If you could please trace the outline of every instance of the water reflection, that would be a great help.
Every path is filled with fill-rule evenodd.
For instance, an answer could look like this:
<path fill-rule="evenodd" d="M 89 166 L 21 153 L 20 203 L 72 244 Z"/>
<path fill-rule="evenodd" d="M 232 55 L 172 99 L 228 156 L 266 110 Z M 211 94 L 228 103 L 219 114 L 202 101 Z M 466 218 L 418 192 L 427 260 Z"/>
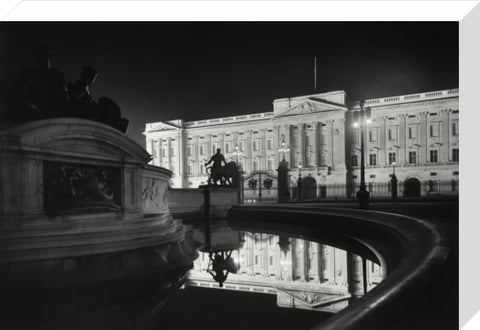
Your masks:
<path fill-rule="evenodd" d="M 186 286 L 223 289 L 277 295 L 277 306 L 332 312 L 337 312 L 346 307 L 351 300 L 359 297 L 376 286 L 382 279 L 382 268 L 375 263 L 338 248 L 316 242 L 288 236 L 234 230 L 225 223 L 216 223 L 206 228 L 200 227 L 192 229 L 194 239 L 205 245 L 200 249 L 200 256 L 194 263 L 194 268 L 189 272 Z"/>

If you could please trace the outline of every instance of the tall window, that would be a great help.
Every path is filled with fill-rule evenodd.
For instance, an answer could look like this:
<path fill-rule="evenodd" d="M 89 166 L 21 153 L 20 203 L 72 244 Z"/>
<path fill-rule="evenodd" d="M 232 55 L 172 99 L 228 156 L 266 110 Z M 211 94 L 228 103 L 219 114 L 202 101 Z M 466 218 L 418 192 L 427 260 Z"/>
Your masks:
<path fill-rule="evenodd" d="M 396 153 L 392 152 L 394 153 L 389 153 L 389 164 L 394 164 L 392 163 L 396 162 Z"/>
<path fill-rule="evenodd" d="M 273 266 L 273 257 L 271 256 L 269 256 L 269 265 L 272 266 Z"/>
<path fill-rule="evenodd" d="M 166 157 L 166 149 L 164 148 L 162 148 L 162 157 Z"/>
<path fill-rule="evenodd" d="M 200 174 L 204 174 L 204 165 L 200 165 Z"/>
<path fill-rule="evenodd" d="M 204 155 L 204 146 L 202 146 L 204 145 L 200 146 L 200 155 Z"/>
<path fill-rule="evenodd" d="M 369 164 L 372 165 L 376 165 L 377 162 L 376 161 L 377 155 L 375 154 L 370 154 L 369 156 L 370 160 Z"/>
<path fill-rule="evenodd" d="M 268 170 L 271 171 L 273 170 L 273 162 L 272 160 L 268 160 L 267 163 Z"/>
<path fill-rule="evenodd" d="M 438 162 L 438 150 L 430 150 L 430 162 L 434 163 L 437 162 Z"/>
<path fill-rule="evenodd" d="M 272 144 L 273 144 L 271 139 L 267 140 L 267 148 L 268 150 L 272 150 Z"/>
<path fill-rule="evenodd" d="M 417 131 L 415 126 L 410 126 L 408 129 L 408 135 L 409 139 L 415 139 L 416 137 L 416 132 L 417 134 L 416 130 Z"/>
<path fill-rule="evenodd" d="M 258 151 L 258 145 L 257 141 L 253 141 L 253 149 L 254 151 Z"/>
<path fill-rule="evenodd" d="M 352 160 L 351 158 L 352 162 L 352 166 L 358 166 L 358 155 L 352 155 Z"/>
<path fill-rule="evenodd" d="M 388 140 L 396 140 L 396 129 L 394 128 L 389 128 L 388 131 Z"/>
<path fill-rule="evenodd" d="M 409 163 L 411 164 L 415 164 L 416 162 L 416 151 L 410 151 L 409 154 Z"/>
<path fill-rule="evenodd" d="M 173 148 L 174 147 L 170 148 L 170 156 L 175 156 L 175 151 L 174 153 L 175 149 Z"/>
<path fill-rule="evenodd" d="M 452 125 L 452 135 L 456 136 L 457 134 L 458 136 L 458 124 L 457 122 L 453 122 Z"/>
<path fill-rule="evenodd" d="M 216 144 L 212 144 L 212 154 L 215 154 L 216 153 L 217 145 Z"/>
<path fill-rule="evenodd" d="M 430 125 L 430 137 L 437 137 L 438 135 L 438 125 L 436 124 L 432 124 L 434 125 Z"/>
<path fill-rule="evenodd" d="M 452 161 L 459 161 L 459 149 L 457 148 L 453 148 L 452 151 Z"/>
<path fill-rule="evenodd" d="M 228 153 L 230 152 L 230 143 L 229 142 L 225 144 L 225 152 Z"/>
<path fill-rule="evenodd" d="M 256 171 L 258 170 L 258 162 L 257 161 L 253 161 L 253 170 Z"/>
<path fill-rule="evenodd" d="M 369 142 L 375 142 L 377 139 L 376 129 L 371 129 L 373 130 L 369 130 Z"/>
<path fill-rule="evenodd" d="M 258 265 L 258 255 L 255 255 L 255 265 Z"/>
<path fill-rule="evenodd" d="M 157 158 L 157 150 L 154 148 L 152 151 L 153 158 Z"/>
<path fill-rule="evenodd" d="M 192 155 L 192 147 L 190 146 L 188 146 L 187 151 L 187 155 L 190 156 Z"/>

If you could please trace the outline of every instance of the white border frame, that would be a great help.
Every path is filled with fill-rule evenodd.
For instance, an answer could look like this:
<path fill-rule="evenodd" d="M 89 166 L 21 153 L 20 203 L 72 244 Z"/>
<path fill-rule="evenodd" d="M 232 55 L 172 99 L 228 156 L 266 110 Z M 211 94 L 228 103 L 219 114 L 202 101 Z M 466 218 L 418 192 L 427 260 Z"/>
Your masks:
<path fill-rule="evenodd" d="M 471 147 L 477 147 L 477 135 L 480 109 L 476 106 L 479 93 L 480 85 L 477 81 L 480 77 L 480 37 L 480 7 L 477 1 L 254 1 L 84 1 L 0 0 L 0 18 L 4 21 L 199 21 L 456 21 L 460 22 L 460 96 L 461 118 L 460 122 L 462 159 L 460 163 L 460 173 L 462 185 L 460 193 L 460 325 L 466 330 L 480 329 L 480 297 L 480 262 L 475 250 L 479 249 L 480 219 L 475 205 L 479 203 L 474 178 L 479 177 L 475 167 L 478 162 L 476 149 L 469 152 Z M 474 318 L 467 322 L 475 314 Z"/>

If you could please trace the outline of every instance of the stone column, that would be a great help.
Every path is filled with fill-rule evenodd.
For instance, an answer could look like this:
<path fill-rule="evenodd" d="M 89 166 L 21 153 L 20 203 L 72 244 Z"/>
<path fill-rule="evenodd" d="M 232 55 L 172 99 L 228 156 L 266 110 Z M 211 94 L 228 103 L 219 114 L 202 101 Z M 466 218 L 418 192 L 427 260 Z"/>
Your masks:
<path fill-rule="evenodd" d="M 179 129 L 177 136 L 177 141 L 178 139 L 177 146 L 178 154 L 177 159 L 177 163 L 178 173 L 181 178 L 181 183 L 182 181 L 181 187 L 185 189 L 183 182 L 186 176 L 186 172 L 185 170 L 186 162 L 183 160 L 186 159 L 186 158 L 184 154 L 184 131 L 183 129 Z"/>
<path fill-rule="evenodd" d="M 450 123 L 450 119 L 451 109 L 445 109 L 441 111 L 441 126 L 439 130 L 439 139 L 441 143 L 438 162 L 448 162 L 450 158 L 449 154 L 449 147 Z"/>
<path fill-rule="evenodd" d="M 379 158 L 377 164 L 380 165 L 388 164 L 388 158 L 387 137 L 388 139 L 387 128 L 388 116 L 381 116 L 379 119 L 379 129 L 377 138 L 379 145 L 380 150 L 379 151 Z"/>
<path fill-rule="evenodd" d="M 306 124 L 302 123 L 298 125 L 299 137 L 299 149 L 298 151 L 299 155 L 298 159 L 298 163 L 301 163 L 304 167 L 306 166 L 305 157 L 305 125 Z M 300 164 L 295 164 L 293 165 L 297 166 Z"/>
<path fill-rule="evenodd" d="M 428 155 L 428 133 L 429 135 L 428 117 L 429 113 L 430 112 L 426 111 L 419 114 L 420 118 L 420 123 L 418 131 L 418 136 L 417 136 L 420 146 L 418 149 L 418 158 L 417 163 L 419 163 L 423 164 L 427 163 Z"/>
<path fill-rule="evenodd" d="M 362 258 L 349 252 L 347 252 L 348 290 L 352 297 L 351 299 L 355 300 L 363 296 L 365 292 L 364 291 Z"/>
<path fill-rule="evenodd" d="M 274 157 L 274 168 L 278 165 L 281 159 L 281 155 L 278 151 L 278 150 L 280 147 L 281 140 L 280 139 L 280 131 L 279 133 L 280 127 L 277 125 L 275 125 L 273 129 L 274 133 L 273 143 Z"/>
<path fill-rule="evenodd" d="M 169 170 L 173 170 L 172 165 L 171 152 L 170 154 L 171 148 L 171 138 L 169 137 L 168 136 L 167 140 L 166 157 L 168 166 L 167 164 L 167 166 Z"/>
<path fill-rule="evenodd" d="M 246 156 L 245 163 L 245 172 L 251 172 L 253 169 L 253 149 L 252 134 L 253 136 L 252 130 L 247 130 L 246 133 L 247 136 L 246 141 L 246 148 L 245 152 Z"/>
<path fill-rule="evenodd" d="M 332 148 L 336 148 L 335 149 L 332 156 L 335 156 L 334 161 L 334 168 L 338 170 L 339 169 L 346 169 L 345 162 L 345 118 L 340 118 L 335 120 L 335 124 L 332 129 L 333 130 L 332 139 Z M 338 135 L 337 131 L 338 129 Z"/>
<path fill-rule="evenodd" d="M 157 161 L 158 166 L 162 166 L 162 158 L 163 160 L 162 151 L 162 143 L 163 139 L 162 138 L 158 138 L 157 141 L 157 157 L 158 163 Z M 152 149 L 156 146 L 154 145 L 156 144 L 152 143 Z"/>
<path fill-rule="evenodd" d="M 221 150 L 222 154 L 226 155 L 225 154 L 226 150 L 225 149 L 225 133 L 222 132 L 218 134 L 219 136 L 219 147 Z"/>
<path fill-rule="evenodd" d="M 408 131 L 407 124 L 407 119 L 408 115 L 404 114 L 400 114 L 402 115 L 399 115 L 399 126 L 397 140 L 398 146 L 401 148 L 397 150 L 397 159 L 396 163 L 399 165 L 407 163 L 408 155 L 406 154 L 407 146 Z"/>
<path fill-rule="evenodd" d="M 267 130 L 265 129 L 261 129 L 260 132 L 261 136 L 260 147 L 260 151 L 261 157 L 259 161 L 259 169 L 262 170 L 266 170 L 267 168 L 267 147 L 266 134 Z"/>
<path fill-rule="evenodd" d="M 323 167 L 327 166 L 328 161 L 327 148 L 327 126 L 324 124 L 320 124 L 319 132 L 320 136 L 320 166 L 324 166 Z"/>
<path fill-rule="evenodd" d="M 293 158 L 292 156 L 294 152 L 293 150 L 293 146 L 291 144 L 291 126 L 290 124 L 286 124 L 285 126 L 284 124 L 284 134 L 285 142 L 290 150 L 286 155 L 285 159 L 289 164 L 290 167 L 293 166 L 292 159 Z"/>
<path fill-rule="evenodd" d="M 329 256 L 327 248 L 328 247 L 322 244 L 318 244 L 319 252 L 319 258 L 320 262 L 319 273 L 319 279 L 321 283 L 328 282 L 330 279 L 330 275 L 329 277 L 330 272 L 329 268 Z"/>
<path fill-rule="evenodd" d="M 193 166 L 193 173 L 194 175 L 198 175 L 200 174 L 200 170 L 201 162 L 200 164 L 199 145 L 199 136 L 197 135 L 193 137 L 194 144 L 193 142 L 193 150 L 192 150 L 194 158 L 194 164 L 196 164 L 197 165 Z"/>
<path fill-rule="evenodd" d="M 321 165 L 320 164 L 319 149 L 320 148 L 319 139 L 318 134 L 319 136 L 319 130 L 318 128 L 319 124 L 318 122 L 314 122 L 312 126 L 313 127 L 311 152 L 312 150 L 312 166 L 316 167 Z"/>
<path fill-rule="evenodd" d="M 334 120 L 327 120 L 326 132 L 327 140 L 327 151 L 328 149 L 326 160 L 326 166 L 330 165 L 334 170 L 335 168 L 335 163 L 334 165 L 335 160 L 334 156 L 335 152 L 334 150 L 335 146 L 334 139 Z"/>

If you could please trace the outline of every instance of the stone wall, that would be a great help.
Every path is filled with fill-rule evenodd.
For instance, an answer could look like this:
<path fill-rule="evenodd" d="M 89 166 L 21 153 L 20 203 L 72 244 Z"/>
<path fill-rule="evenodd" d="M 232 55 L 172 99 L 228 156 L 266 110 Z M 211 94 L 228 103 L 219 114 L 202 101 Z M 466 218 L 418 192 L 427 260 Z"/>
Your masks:
<path fill-rule="evenodd" d="M 197 219 L 205 216 L 206 188 L 190 189 L 171 189 L 169 192 L 169 208 L 171 213 L 175 218 L 190 219 Z M 234 188 L 218 187 L 209 187 L 208 191 L 210 195 L 210 218 L 225 218 L 229 209 L 234 205 L 239 204 L 239 190 Z"/>

